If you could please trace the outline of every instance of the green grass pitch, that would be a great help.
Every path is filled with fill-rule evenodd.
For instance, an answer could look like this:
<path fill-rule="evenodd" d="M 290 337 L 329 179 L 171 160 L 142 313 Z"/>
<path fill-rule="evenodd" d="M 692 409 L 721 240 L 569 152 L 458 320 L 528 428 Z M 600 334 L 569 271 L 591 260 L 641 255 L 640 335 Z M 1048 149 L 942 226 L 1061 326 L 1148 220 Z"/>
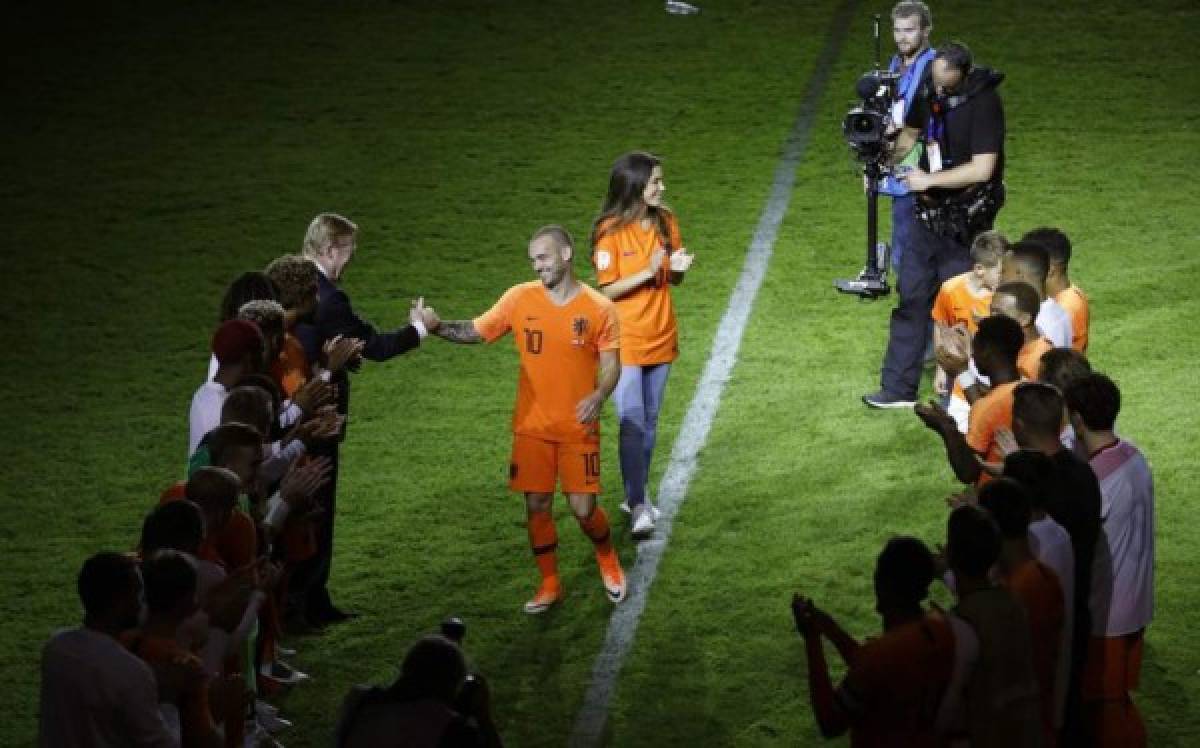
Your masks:
<path fill-rule="evenodd" d="M 220 294 L 231 277 L 298 248 L 307 220 L 322 209 L 346 212 L 363 230 L 345 285 L 363 314 L 384 326 L 404 323 L 409 299 L 422 294 L 448 319 L 476 315 L 513 283 L 531 278 L 523 246 L 538 224 L 561 221 L 583 241 L 617 154 L 642 147 L 664 156 L 668 194 L 697 263 L 676 295 L 683 353 L 669 383 L 655 477 L 661 474 L 770 186 L 772 173 L 839 3 L 705 0 L 700 16 L 668 16 L 659 1 L 299 3 L 16 4 L 8 11 L 0 136 L 0 211 L 5 229 L 0 412 L 5 458 L 0 464 L 0 744 L 30 744 L 36 732 L 39 648 L 51 631 L 79 620 L 73 580 L 82 559 L 99 549 L 131 547 L 147 508 L 184 467 L 188 400 L 203 376 Z M 910 414 L 866 412 L 857 397 L 875 387 L 891 301 L 863 303 L 833 294 L 830 279 L 858 271 L 864 229 L 860 185 L 838 130 L 857 75 L 871 65 L 870 16 L 891 3 L 861 3 L 823 95 L 766 281 L 611 707 L 610 745 L 810 745 L 819 741 L 808 706 L 801 649 L 786 606 L 793 590 L 812 595 L 860 636 L 877 631 L 869 573 L 883 539 L 901 532 L 939 541 L 953 479 L 938 442 Z M 1093 299 L 1092 361 L 1122 385 L 1126 407 L 1119 429 L 1149 455 L 1157 485 L 1157 602 L 1138 699 L 1155 746 L 1200 745 L 1196 490 L 1193 480 L 1200 313 L 1200 99 L 1193 50 L 1200 9 L 1185 0 L 1037 4 L 935 2 L 935 39 L 964 38 L 982 61 L 1006 72 L 1009 201 L 997 226 L 1013 235 L 1043 223 L 1064 227 L 1078 247 L 1072 275 Z M 468 619 L 467 652 L 492 682 L 500 728 L 511 746 L 561 746 L 578 711 L 609 613 L 587 542 L 558 507 L 566 604 L 536 620 L 519 613 L 535 582 L 519 499 L 504 488 L 516 359 L 510 343 L 468 349 L 430 340 L 420 350 L 357 375 L 342 477 L 334 587 L 340 602 L 365 617 L 300 643 L 295 663 L 315 677 L 280 702 L 300 726 L 282 737 L 288 746 L 326 746 L 340 700 L 350 683 L 390 679 L 407 644 L 451 613 Z M 623 560 L 636 554 L 617 511 L 619 479 L 611 407 L 605 415 L 604 502 L 615 520 Z"/>

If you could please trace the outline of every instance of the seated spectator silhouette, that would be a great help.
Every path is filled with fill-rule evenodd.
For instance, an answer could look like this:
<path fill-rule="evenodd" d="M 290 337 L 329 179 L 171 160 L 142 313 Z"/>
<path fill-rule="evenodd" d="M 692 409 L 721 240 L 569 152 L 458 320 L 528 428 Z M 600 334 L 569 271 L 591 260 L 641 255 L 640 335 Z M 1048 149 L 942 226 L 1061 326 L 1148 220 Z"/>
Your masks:
<path fill-rule="evenodd" d="M 85 612 L 82 627 L 56 632 L 42 650 L 39 713 L 39 745 L 45 748 L 70 748 L 103 745 L 125 745 L 179 747 L 179 733 L 173 733 L 159 708 L 160 691 L 165 702 L 173 698 L 172 681 L 183 681 L 166 670 L 158 678 L 149 666 L 122 646 L 117 637 L 138 624 L 141 610 L 142 583 L 134 557 L 103 551 L 87 559 L 79 573 L 77 587 Z"/>
<path fill-rule="evenodd" d="M 792 605 L 793 617 L 806 645 L 810 699 L 817 723 L 825 738 L 850 732 L 853 745 L 936 745 L 938 731 L 944 731 L 953 723 L 961 702 L 962 687 L 976 654 L 977 642 L 968 625 L 935 609 L 926 611 L 922 605 L 935 572 L 934 558 L 924 544 L 913 537 L 899 537 L 889 540 L 877 560 L 874 576 L 876 610 L 882 617 L 883 633 L 861 645 L 808 599 L 795 595 Z M 849 666 L 849 672 L 836 690 L 832 687 L 821 638 L 826 636 Z"/>
<path fill-rule="evenodd" d="M 469 681 L 466 661 L 458 645 L 443 636 L 430 635 L 419 639 L 406 654 L 399 677 L 387 687 L 354 686 L 345 699 L 335 735 L 335 745 L 339 748 L 368 748 L 384 745 L 408 748 L 499 747 L 501 742 L 491 715 L 490 696 L 486 682 L 476 675 Z"/>

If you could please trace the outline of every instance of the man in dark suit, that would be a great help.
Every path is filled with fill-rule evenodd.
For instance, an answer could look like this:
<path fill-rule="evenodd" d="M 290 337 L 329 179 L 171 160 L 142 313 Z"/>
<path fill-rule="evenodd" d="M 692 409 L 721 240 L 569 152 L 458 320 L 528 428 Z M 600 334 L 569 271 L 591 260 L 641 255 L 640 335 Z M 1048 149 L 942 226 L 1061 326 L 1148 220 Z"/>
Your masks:
<path fill-rule="evenodd" d="M 381 332 L 354 312 L 348 295 L 337 286 L 355 251 L 357 226 L 346 218 L 332 213 L 322 213 L 314 218 L 308 227 L 302 250 L 319 268 L 318 306 L 311 322 L 298 324 L 294 332 L 304 347 L 310 361 L 318 361 L 325 342 L 339 335 L 363 341 L 362 357 L 372 361 L 384 361 L 417 347 L 429 330 L 437 327 L 438 319 L 433 309 L 425 307 L 422 300 L 415 301 L 410 311 L 410 324 L 390 332 Z M 304 614 L 310 623 L 320 625 L 342 621 L 353 616 L 333 605 L 327 586 L 332 561 L 338 467 L 338 447 L 335 441 L 327 450 L 333 464 L 332 474 L 321 502 L 324 513 L 317 531 L 318 549 L 311 572 L 314 576 Z M 337 376 L 339 415 L 348 413 L 350 387 L 349 376 L 344 373 Z"/>

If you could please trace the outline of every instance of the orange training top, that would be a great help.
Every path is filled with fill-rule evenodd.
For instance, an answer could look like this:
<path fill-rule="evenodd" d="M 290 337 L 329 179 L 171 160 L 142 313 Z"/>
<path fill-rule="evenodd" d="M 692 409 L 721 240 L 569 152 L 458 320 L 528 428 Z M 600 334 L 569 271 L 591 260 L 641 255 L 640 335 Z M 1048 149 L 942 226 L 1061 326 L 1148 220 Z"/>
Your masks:
<path fill-rule="evenodd" d="M 1001 428 L 1012 428 L 1012 410 L 1015 388 L 1019 382 L 1010 382 L 992 387 L 990 391 L 972 404 L 968 418 L 968 428 L 965 440 L 972 449 L 990 463 L 1004 462 L 995 438 L 995 432 Z M 986 471 L 982 471 L 975 485 L 980 487 L 992 479 Z"/>
<path fill-rule="evenodd" d="M 1041 357 L 1047 352 L 1054 348 L 1053 343 L 1045 337 L 1040 337 L 1032 341 L 1027 341 L 1019 351 L 1017 361 L 1017 368 L 1022 377 L 1037 382 L 1039 373 Z"/>
<path fill-rule="evenodd" d="M 306 383 L 311 375 L 311 371 L 304 348 L 294 335 L 287 333 L 281 350 L 278 357 L 271 365 L 270 370 L 272 378 L 278 383 L 286 398 L 292 397 L 298 389 Z"/>
<path fill-rule="evenodd" d="M 1037 559 L 1030 559 L 1011 571 L 1004 582 L 1027 613 L 1030 628 L 1034 669 L 1039 687 L 1043 728 L 1047 737 L 1053 737 L 1056 707 L 1055 698 L 1055 680 L 1061 643 L 1065 605 L 1062 586 L 1054 571 Z"/>
<path fill-rule="evenodd" d="M 942 284 L 935 299 L 931 314 L 932 320 L 950 325 L 963 324 L 973 336 L 978 326 L 978 321 L 990 315 L 990 304 L 993 292 L 985 288 L 979 297 L 970 288 L 970 280 L 971 272 L 966 272 L 948 279 Z"/>
<path fill-rule="evenodd" d="M 658 274 L 653 282 L 644 284 L 615 300 L 621 327 L 621 364 L 645 366 L 673 362 L 678 354 L 677 327 L 670 289 L 669 258 L 665 258 Z M 592 258 L 598 285 L 604 286 L 647 269 L 655 249 L 669 244 L 669 252 L 679 251 L 683 244 L 674 214 L 666 213 L 669 235 L 667 243 L 659 233 L 656 224 L 644 229 L 638 220 L 613 228 L 610 222 L 601 227 Z"/>
<path fill-rule="evenodd" d="M 1087 296 L 1078 286 L 1072 285 L 1055 295 L 1055 300 L 1070 314 L 1073 333 L 1071 345 L 1073 349 L 1086 354 L 1089 341 L 1090 309 L 1090 303 Z"/>
<path fill-rule="evenodd" d="M 851 718 L 851 746 L 937 746 L 943 744 L 936 735 L 935 724 L 938 710 L 950 680 L 954 661 L 955 641 L 950 625 L 940 613 L 930 612 L 920 619 L 901 625 L 865 642 L 858 650 L 847 674 L 837 691 L 837 698 Z"/>
<path fill-rule="evenodd" d="M 617 311 L 612 301 L 582 282 L 579 291 L 566 305 L 557 306 L 539 280 L 513 286 L 485 313 L 472 322 L 483 340 L 492 342 L 513 330 L 520 357 L 520 368 L 516 403 L 512 423 L 513 432 L 552 442 L 569 443 L 597 443 L 599 438 L 598 423 L 581 424 L 576 417 L 576 405 L 596 389 L 599 352 L 619 350 L 620 337 Z"/>

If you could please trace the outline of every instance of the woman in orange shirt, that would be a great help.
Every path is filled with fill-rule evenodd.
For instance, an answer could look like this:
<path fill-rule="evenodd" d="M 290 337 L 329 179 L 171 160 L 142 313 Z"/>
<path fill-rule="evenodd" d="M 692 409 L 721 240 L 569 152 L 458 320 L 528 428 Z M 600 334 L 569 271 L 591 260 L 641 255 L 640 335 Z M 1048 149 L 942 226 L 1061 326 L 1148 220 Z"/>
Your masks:
<path fill-rule="evenodd" d="M 680 284 L 694 257 L 683 248 L 676 217 L 662 202 L 665 190 L 660 159 L 642 151 L 622 155 L 612 167 L 607 195 L 592 232 L 593 259 L 599 290 L 616 303 L 620 325 L 622 372 L 614 396 L 620 427 L 619 450 L 625 497 L 622 507 L 633 514 L 634 535 L 651 534 L 658 511 L 646 499 L 646 484 L 656 438 L 657 422 L 670 366 L 678 354 L 677 325 L 669 286 Z"/>

